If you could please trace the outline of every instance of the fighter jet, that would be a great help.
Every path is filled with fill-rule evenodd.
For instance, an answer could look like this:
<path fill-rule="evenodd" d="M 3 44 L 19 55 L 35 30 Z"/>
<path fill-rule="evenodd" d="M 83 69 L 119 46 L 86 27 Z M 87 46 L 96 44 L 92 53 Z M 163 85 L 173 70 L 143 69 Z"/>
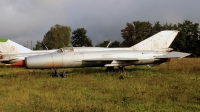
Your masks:
<path fill-rule="evenodd" d="M 5 65 L 16 66 L 20 64 L 24 59 L 25 61 L 25 57 L 36 55 L 40 55 L 48 53 L 56 52 L 57 50 L 59 51 L 61 50 L 67 52 L 71 51 L 76 52 L 82 52 L 95 51 L 110 50 L 110 48 L 108 49 L 104 47 L 65 47 L 60 49 L 48 50 L 48 49 L 43 42 L 42 45 L 42 47 L 46 50 L 36 50 L 34 51 L 25 47 L 10 40 L 6 38 L 0 38 L 0 62 L 4 63 Z M 124 50 L 128 50 L 130 48 L 124 48 Z M 113 50 L 115 50 L 114 48 Z M 16 63 L 17 62 L 19 63 Z"/>
<path fill-rule="evenodd" d="M 58 49 L 52 50 L 38 50 L 34 51 L 25 47 L 10 40 L 5 38 L 0 38 L 0 62 L 1 62 L 7 65 L 13 65 L 18 64 L 16 63 L 22 61 L 20 60 L 25 60 L 25 57 L 36 55 L 40 55 L 48 53 L 56 52 L 57 50 Z"/>
<path fill-rule="evenodd" d="M 44 54 L 55 52 L 56 50 L 48 50 L 48 49 L 44 44 L 44 43 L 42 44 L 43 46 L 46 50 L 39 50 L 33 51 L 12 41 L 8 39 L 4 38 L 0 38 L 0 62 L 5 63 L 8 65 L 15 66 L 22 64 L 22 61 L 25 60 L 25 57 Z M 123 48 L 108 48 L 108 46 L 106 47 L 67 47 L 59 49 L 57 52 L 87 52 L 98 51 L 102 51 L 121 50 L 154 50 L 158 48 L 163 48 L 167 48 L 168 44 L 174 39 L 177 34 L 177 32 L 163 31 L 162 31 L 151 37 L 150 38 L 155 40 L 157 37 L 157 39 L 162 38 L 163 41 L 156 41 L 160 43 L 159 45 L 161 45 L 163 46 L 159 46 L 153 47 L 156 45 L 158 45 L 154 41 L 154 46 L 147 46 L 145 41 L 131 47 Z M 153 43 L 153 40 L 149 40 L 147 41 L 152 41 Z M 163 50 L 165 49 L 161 49 Z M 171 38 L 168 38 L 169 37 Z M 16 63 L 17 62 L 19 63 Z"/>
<path fill-rule="evenodd" d="M 126 48 L 126 50 L 123 49 L 125 48 L 114 48 L 107 50 L 95 51 L 81 52 L 83 51 L 77 52 L 73 52 L 73 50 L 69 50 L 66 52 L 65 50 L 61 49 L 56 52 L 51 53 L 42 55 L 31 56 L 25 58 L 25 61 L 21 62 L 20 66 L 24 66 L 29 69 L 35 69 L 64 68 L 68 68 L 89 67 L 107 67 L 107 70 L 113 70 L 113 66 L 114 68 L 116 66 L 123 69 L 125 66 L 134 65 L 142 65 L 146 64 L 151 65 L 157 65 L 161 64 L 170 60 L 170 58 L 182 58 L 187 56 L 191 54 L 187 53 L 186 53 L 171 51 L 173 49 L 169 48 L 169 47 L 172 42 L 178 33 L 178 31 L 170 30 L 166 31 L 162 31 L 147 39 L 135 45 L 130 48 Z"/>
<path fill-rule="evenodd" d="M 58 49 L 50 50 L 46 47 L 44 43 L 42 43 L 42 47 L 46 49 L 44 50 L 34 50 L 34 51 L 21 45 L 6 38 L 0 38 L 0 62 L 6 64 L 4 65 L 17 66 L 24 60 L 25 60 L 25 57 L 36 55 L 40 55 L 48 53 L 56 52 Z M 76 52 L 82 52 L 95 51 L 108 50 L 107 48 L 101 47 L 65 47 L 58 50 L 65 50 L 65 52 L 71 51 Z"/>

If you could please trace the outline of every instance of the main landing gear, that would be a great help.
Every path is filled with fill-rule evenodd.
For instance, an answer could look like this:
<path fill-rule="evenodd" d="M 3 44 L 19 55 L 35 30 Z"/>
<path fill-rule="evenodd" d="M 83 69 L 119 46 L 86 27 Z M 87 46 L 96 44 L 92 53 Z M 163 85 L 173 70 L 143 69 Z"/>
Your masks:
<path fill-rule="evenodd" d="M 106 72 L 114 72 L 114 67 L 107 67 L 106 70 Z"/>
<path fill-rule="evenodd" d="M 108 72 L 114 72 L 114 70 L 115 72 L 114 67 L 107 67 L 105 71 Z M 126 68 L 125 70 L 125 66 L 120 66 L 118 67 L 119 71 L 124 72 L 125 72 Z"/>
<path fill-rule="evenodd" d="M 54 74 L 51 76 L 56 77 L 65 78 L 66 77 L 66 73 L 64 71 L 61 73 L 60 74 L 56 68 L 54 71 Z M 115 71 L 114 67 L 107 67 L 105 71 L 108 72 L 114 72 Z M 125 72 L 126 71 L 125 66 L 119 66 L 118 69 L 120 72 Z"/>
<path fill-rule="evenodd" d="M 53 76 L 54 77 L 58 77 L 62 78 L 66 77 L 66 73 L 63 71 L 60 75 L 57 69 L 55 69 Z"/>

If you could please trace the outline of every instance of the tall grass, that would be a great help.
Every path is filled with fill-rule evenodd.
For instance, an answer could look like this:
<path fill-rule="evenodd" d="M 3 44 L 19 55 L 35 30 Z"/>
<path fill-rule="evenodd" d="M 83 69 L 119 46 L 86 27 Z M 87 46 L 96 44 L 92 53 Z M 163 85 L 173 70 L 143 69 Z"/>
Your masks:
<path fill-rule="evenodd" d="M 180 60 L 176 59 L 170 61 L 170 63 L 166 63 L 154 68 L 147 68 L 127 67 L 127 72 L 110 72 L 108 73 L 104 72 L 105 68 L 94 68 L 60 69 L 58 71 L 66 71 L 66 78 L 57 78 L 51 77 L 53 70 L 28 70 L 23 68 L 1 67 L 0 70 L 0 111 L 121 111 L 192 111 L 200 111 L 200 59 L 196 58 L 185 58 Z"/>

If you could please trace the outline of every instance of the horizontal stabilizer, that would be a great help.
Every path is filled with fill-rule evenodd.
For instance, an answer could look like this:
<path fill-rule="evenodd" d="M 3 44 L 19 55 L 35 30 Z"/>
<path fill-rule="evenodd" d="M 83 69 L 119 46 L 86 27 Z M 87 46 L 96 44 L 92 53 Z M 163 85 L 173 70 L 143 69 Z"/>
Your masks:
<path fill-rule="evenodd" d="M 171 52 L 170 52 L 164 55 L 156 57 L 157 58 L 182 58 L 190 55 L 190 53 L 174 52 L 175 51 Z"/>

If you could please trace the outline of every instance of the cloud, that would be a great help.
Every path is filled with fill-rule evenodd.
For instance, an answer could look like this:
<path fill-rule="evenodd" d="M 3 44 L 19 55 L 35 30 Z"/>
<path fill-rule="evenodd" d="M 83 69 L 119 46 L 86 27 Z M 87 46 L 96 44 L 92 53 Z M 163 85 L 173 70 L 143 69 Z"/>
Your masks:
<path fill-rule="evenodd" d="M 125 26 L 127 22 L 140 21 L 149 21 L 152 23 L 159 21 L 162 23 L 181 23 L 185 20 L 188 20 L 200 23 L 198 15 L 200 1 L 195 0 L 191 1 L 179 1 L 181 0 L 174 1 L 170 0 L 166 1 L 154 0 L 149 1 L 131 0 L 108 0 L 110 1 L 102 0 L 86 0 L 82 1 L 78 0 L 34 0 L 30 1 L 26 0 L 0 0 L 0 31 L 1 37 L 5 37 L 22 44 L 32 40 L 34 44 L 38 40 L 42 40 L 44 35 L 50 28 L 56 24 L 64 25 L 69 26 L 74 30 L 78 28 L 84 28 L 87 30 L 87 34 L 92 40 L 94 45 L 95 44 L 100 41 L 108 40 L 109 39 L 113 41 L 117 40 L 122 42 L 121 31 Z"/>

